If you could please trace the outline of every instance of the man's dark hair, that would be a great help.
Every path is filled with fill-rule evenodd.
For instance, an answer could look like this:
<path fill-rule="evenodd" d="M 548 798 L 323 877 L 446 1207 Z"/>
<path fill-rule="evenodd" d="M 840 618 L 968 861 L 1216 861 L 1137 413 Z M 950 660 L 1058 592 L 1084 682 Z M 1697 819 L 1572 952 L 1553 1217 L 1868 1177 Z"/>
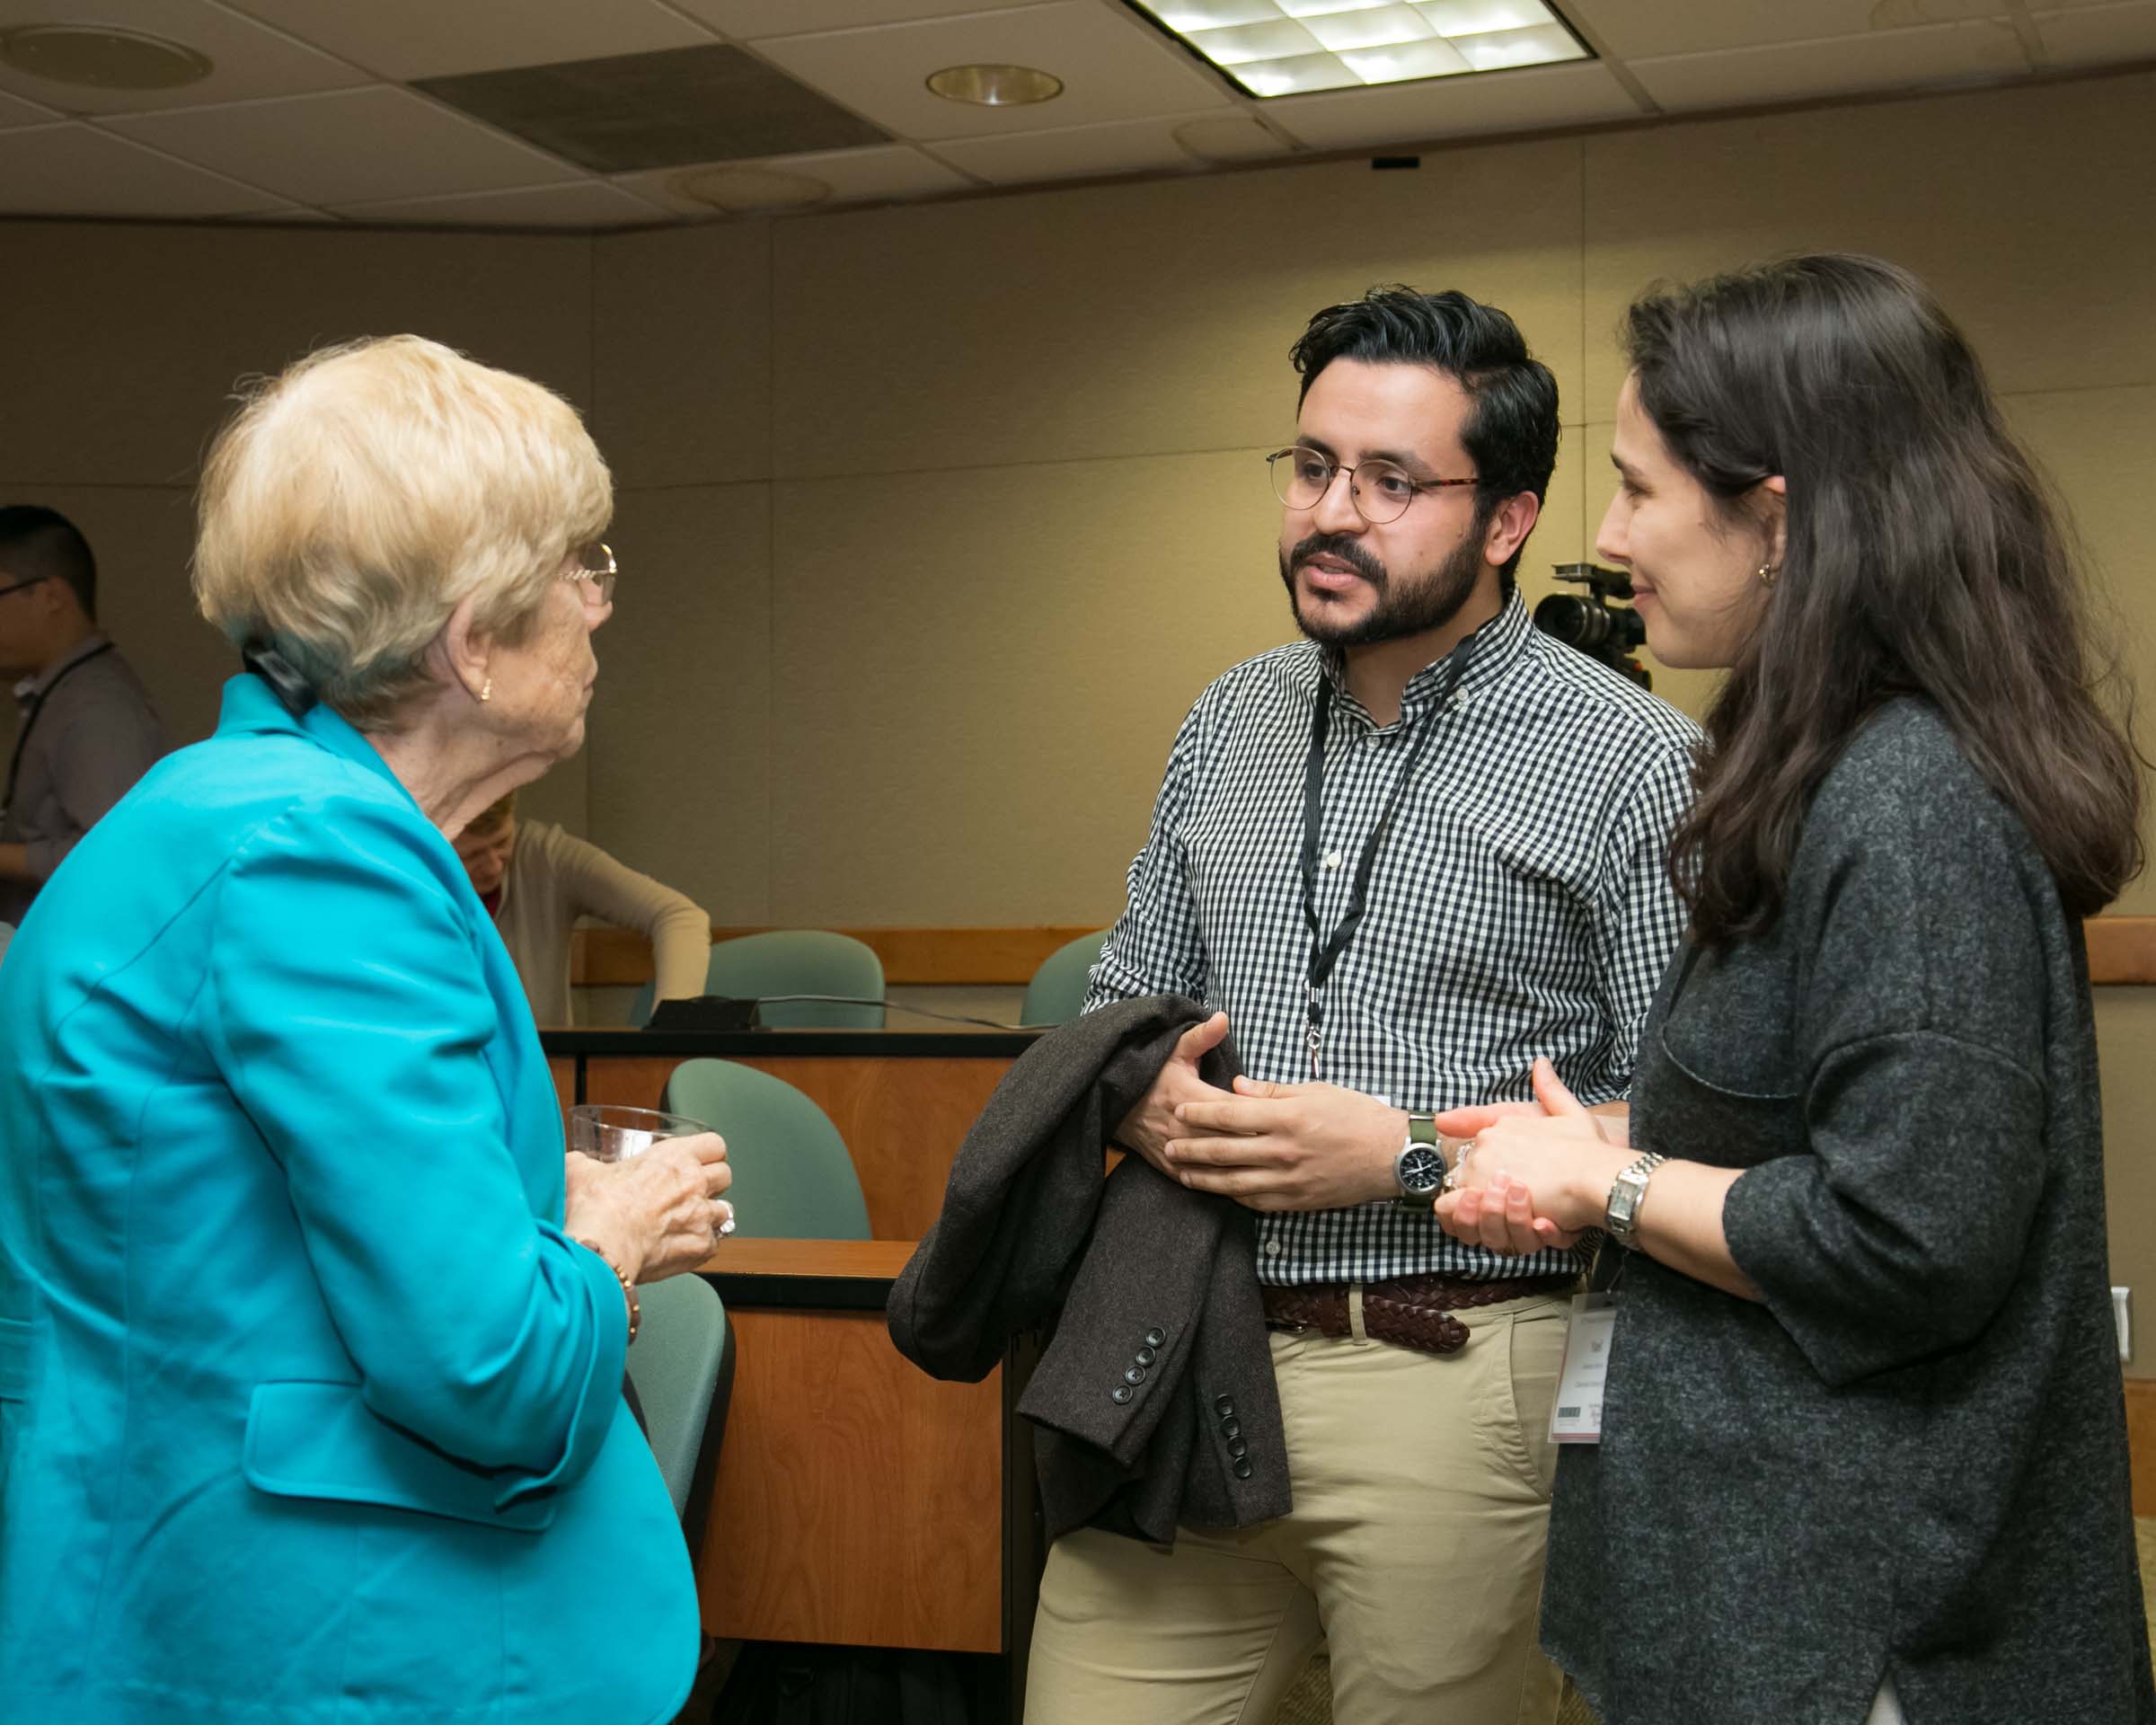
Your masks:
<path fill-rule="evenodd" d="M 87 540 L 68 518 L 56 510 L 35 505 L 0 506 L 0 573 L 8 584 L 49 579 L 61 579 L 73 590 L 86 616 L 95 618 L 96 564 Z"/>
<path fill-rule="evenodd" d="M 1516 325 L 1507 314 L 1453 290 L 1426 295 L 1400 285 L 1373 287 L 1362 298 L 1317 312 L 1291 350 L 1291 360 L 1303 379 L 1298 406 L 1322 369 L 1337 359 L 1429 366 L 1457 380 L 1473 403 L 1462 441 L 1478 473 L 1476 531 L 1483 529 L 1505 499 L 1527 491 L 1543 502 L 1557 455 L 1560 432 L 1557 384 L 1550 368 L 1533 358 Z M 1500 570 L 1501 588 L 1512 590 L 1520 553 Z"/>

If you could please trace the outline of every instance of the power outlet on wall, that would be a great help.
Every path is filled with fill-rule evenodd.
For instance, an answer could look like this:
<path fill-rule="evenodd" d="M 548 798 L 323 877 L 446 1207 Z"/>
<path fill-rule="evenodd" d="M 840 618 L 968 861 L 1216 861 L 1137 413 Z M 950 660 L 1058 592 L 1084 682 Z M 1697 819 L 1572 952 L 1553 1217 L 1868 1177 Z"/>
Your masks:
<path fill-rule="evenodd" d="M 2123 1364 L 2131 1360 L 2131 1336 L 2129 1305 L 2130 1287 L 2122 1286 L 2113 1286 L 2110 1290 L 2116 1327 L 2119 1358 Z"/>

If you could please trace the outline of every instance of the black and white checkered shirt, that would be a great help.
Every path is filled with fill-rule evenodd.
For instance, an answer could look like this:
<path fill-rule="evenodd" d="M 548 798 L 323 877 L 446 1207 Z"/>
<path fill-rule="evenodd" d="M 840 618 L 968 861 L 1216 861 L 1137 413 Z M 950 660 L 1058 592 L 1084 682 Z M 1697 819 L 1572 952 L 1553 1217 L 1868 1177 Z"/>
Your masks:
<path fill-rule="evenodd" d="M 1441 661 L 1409 682 L 1398 723 L 1380 729 L 1338 678 L 1326 750 L 1316 915 L 1328 937 L 1348 907 L 1356 865 L 1421 724 L 1436 724 L 1376 863 L 1366 916 L 1324 988 L 1318 1076 L 1418 1112 L 1529 1096 L 1532 1059 L 1548 1054 L 1566 1084 L 1589 1105 L 1626 1092 L 1642 1019 L 1683 921 L 1666 871 L 1667 840 L 1689 798 L 1693 723 L 1630 681 L 1534 630 L 1517 592 L 1481 631 L 1445 711 L 1433 712 L 1446 675 Z M 1130 868 L 1127 905 L 1091 976 L 1086 1006 L 1161 992 L 1183 994 L 1228 1013 L 1237 1054 L 1252 1077 L 1291 1084 L 1311 1080 L 1306 979 L 1311 951 L 1300 892 L 1304 771 L 1325 650 L 1304 641 L 1240 664 L 1206 688 L 1178 732 L 1145 845 Z M 1431 1272 L 1490 1278 L 1546 1275 L 1575 1268 L 1570 1252 L 1507 1258 L 1452 1240 L 1427 1213 L 1383 1201 L 1347 1209 L 1260 1215 L 1259 1278 L 1270 1283 L 1371 1280 Z"/>

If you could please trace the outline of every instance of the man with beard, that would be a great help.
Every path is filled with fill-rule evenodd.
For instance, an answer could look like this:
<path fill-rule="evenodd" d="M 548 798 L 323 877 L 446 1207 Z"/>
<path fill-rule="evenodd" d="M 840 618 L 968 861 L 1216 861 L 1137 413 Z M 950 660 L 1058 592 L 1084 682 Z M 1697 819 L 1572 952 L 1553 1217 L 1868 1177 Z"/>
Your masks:
<path fill-rule="evenodd" d="M 1686 801 L 1694 726 L 1632 683 L 1533 630 L 1514 576 L 1547 489 L 1559 438 L 1557 386 L 1507 314 L 1462 296 L 1390 288 L 1317 314 L 1292 352 L 1303 388 L 1294 443 L 1268 458 L 1283 511 L 1278 564 L 1303 640 L 1237 666 L 1205 691 L 1179 732 L 1127 905 L 1091 976 L 1087 1006 L 1166 991 L 1219 1009 L 1186 1039 L 1117 1138 L 1168 1176 L 1250 1207 L 1286 1441 L 1284 1456 L 1256 1454 L 1230 1408 L 1201 1407 L 1202 1437 L 1237 1476 L 1285 1468 L 1292 1512 L 1249 1528 L 1183 1532 L 1165 1551 L 1089 1526 L 1055 1543 L 1031 1642 L 1028 1725 L 1265 1721 L 1323 1633 L 1331 1647 L 1335 1718 L 1345 1725 L 1510 1725 L 1554 1716 L 1558 1678 L 1536 1650 L 1536 1615 L 1553 1458 L 1547 1434 L 1577 1261 L 1569 1250 L 1505 1258 L 1451 1240 L 1430 1208 L 1450 1156 L 1429 1116 L 1462 1104 L 1527 1099 L 1533 1057 L 1554 1050 L 1560 1076 L 1587 1103 L 1621 1106 L 1648 1000 L 1682 928 L 1666 846 Z M 1246 1073 L 1230 1094 L 1200 1081 L 1196 1061 L 1230 1032 Z"/>

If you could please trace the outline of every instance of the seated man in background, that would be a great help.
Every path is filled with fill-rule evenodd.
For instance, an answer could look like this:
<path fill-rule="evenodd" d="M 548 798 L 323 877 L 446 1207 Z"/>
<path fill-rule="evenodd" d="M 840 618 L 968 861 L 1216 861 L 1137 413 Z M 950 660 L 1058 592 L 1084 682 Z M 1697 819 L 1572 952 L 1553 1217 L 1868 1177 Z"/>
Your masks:
<path fill-rule="evenodd" d="M 163 723 L 142 683 L 95 623 L 96 562 L 85 538 L 65 516 L 37 505 L 0 507 L 0 675 L 17 679 L 14 691 L 21 711 L 4 797 L 0 797 L 0 923 L 18 924 L 39 889 L 85 833 L 170 747 Z"/>
<path fill-rule="evenodd" d="M 711 946 L 711 918 L 695 902 L 549 822 L 517 820 L 514 793 L 490 806 L 466 827 L 455 843 L 476 892 L 490 913 L 517 971 L 539 1025 L 571 1023 L 570 960 L 571 930 L 583 915 L 642 933 L 651 944 L 655 968 L 655 1001 L 702 995 Z"/>

